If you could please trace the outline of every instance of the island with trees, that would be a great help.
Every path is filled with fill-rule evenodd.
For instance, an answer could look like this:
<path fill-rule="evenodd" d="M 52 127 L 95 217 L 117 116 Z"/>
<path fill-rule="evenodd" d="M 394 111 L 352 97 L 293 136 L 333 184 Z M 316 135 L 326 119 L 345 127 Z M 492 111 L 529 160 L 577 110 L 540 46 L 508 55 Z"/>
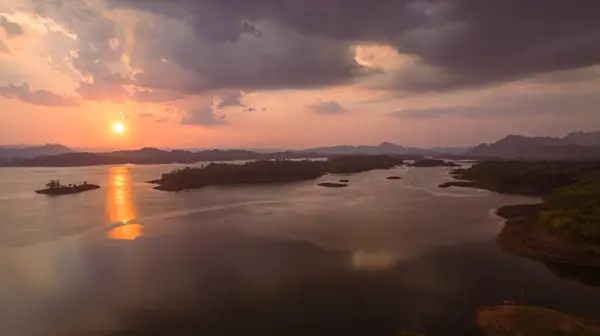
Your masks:
<path fill-rule="evenodd" d="M 524 194 L 541 196 L 544 201 L 539 204 L 507 206 L 498 209 L 497 214 L 507 220 L 506 224 L 498 237 L 498 241 L 503 248 L 512 253 L 529 257 L 546 262 L 595 267 L 600 267 L 600 162 L 518 161 L 492 161 L 477 164 L 470 168 L 458 170 L 453 173 L 454 177 L 464 179 L 464 181 L 447 183 L 441 187 L 458 186 L 475 187 L 503 193 Z"/>
<path fill-rule="evenodd" d="M 439 159 L 420 159 L 422 160 L 417 160 L 409 166 L 416 167 L 456 167 L 460 166 L 460 165 L 452 161 L 447 161 Z"/>
<path fill-rule="evenodd" d="M 71 194 L 79 193 L 100 188 L 98 185 L 90 184 L 85 181 L 80 184 L 72 184 L 64 185 L 58 180 L 52 180 L 45 185 L 45 189 L 36 190 L 35 192 L 39 194 L 51 195 L 52 196 Z"/>
<path fill-rule="evenodd" d="M 337 174 L 346 174 L 362 172 L 377 169 L 390 169 L 403 164 L 402 160 L 394 156 L 382 155 L 356 155 L 352 156 L 336 156 L 324 161 L 313 161 L 309 160 L 295 161 L 283 159 L 253 161 L 242 164 L 213 163 L 199 168 L 188 168 L 178 169 L 162 175 L 160 179 L 149 182 L 159 185 L 154 189 L 166 191 L 177 191 L 200 188 L 211 185 L 256 184 L 289 182 L 313 179 L 323 176 L 328 173 Z M 328 184 L 321 186 L 334 187 Z M 340 188 L 345 185 L 335 186 Z"/>
<path fill-rule="evenodd" d="M 320 162 L 327 173 L 336 174 L 347 174 L 356 173 L 378 169 L 390 169 L 404 164 L 404 161 L 400 157 L 389 155 L 342 155 L 340 156 L 335 156 L 328 158 L 328 160 Z"/>
<path fill-rule="evenodd" d="M 333 188 L 341 188 L 349 186 L 347 185 L 349 184 L 341 183 L 329 182 L 325 182 L 323 183 L 319 183 L 318 185 L 322 187 Z"/>

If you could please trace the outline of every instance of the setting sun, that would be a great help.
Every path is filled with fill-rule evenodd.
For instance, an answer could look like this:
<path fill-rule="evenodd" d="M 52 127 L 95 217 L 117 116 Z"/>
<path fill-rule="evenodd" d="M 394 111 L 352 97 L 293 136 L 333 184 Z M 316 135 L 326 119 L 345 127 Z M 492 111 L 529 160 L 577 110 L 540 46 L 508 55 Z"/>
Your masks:
<path fill-rule="evenodd" d="M 117 122 L 113 124 L 113 128 L 112 126 L 114 132 L 120 134 L 124 132 L 125 131 L 125 127 L 123 123 L 121 122 Z"/>

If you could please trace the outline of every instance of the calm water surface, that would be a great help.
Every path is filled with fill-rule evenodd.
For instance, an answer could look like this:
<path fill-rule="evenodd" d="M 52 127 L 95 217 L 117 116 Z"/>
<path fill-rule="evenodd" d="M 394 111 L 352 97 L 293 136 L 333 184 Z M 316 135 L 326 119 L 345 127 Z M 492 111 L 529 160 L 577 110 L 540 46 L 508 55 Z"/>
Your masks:
<path fill-rule="evenodd" d="M 325 176 L 319 180 L 279 185 L 217 187 L 174 193 L 156 191 L 146 182 L 178 165 L 0 169 L 0 335 L 355 335 L 396 335 L 401 331 L 417 331 L 435 335 L 479 335 L 473 321 L 475 308 L 508 300 L 559 309 L 588 317 L 600 317 L 600 292 L 594 274 L 553 267 L 502 252 L 494 241 L 503 224 L 493 213 L 494 208 L 508 204 L 532 203 L 538 200 L 469 189 L 439 189 L 436 185 L 449 179 L 446 168 L 401 168 L 343 176 Z M 101 189 L 75 195 L 52 197 L 32 193 L 53 178 L 67 184 L 84 181 L 101 185 Z M 338 181 L 341 177 L 352 180 L 348 188 L 332 189 L 315 186 L 322 181 Z M 388 175 L 401 175 L 402 181 L 385 180 Z"/>

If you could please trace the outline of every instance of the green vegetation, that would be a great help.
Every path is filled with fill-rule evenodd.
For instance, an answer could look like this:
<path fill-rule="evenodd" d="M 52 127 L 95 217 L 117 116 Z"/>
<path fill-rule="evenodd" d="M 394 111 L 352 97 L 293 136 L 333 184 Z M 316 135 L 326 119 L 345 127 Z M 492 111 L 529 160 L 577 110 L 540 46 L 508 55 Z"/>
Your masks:
<path fill-rule="evenodd" d="M 169 191 L 176 191 L 199 188 L 211 185 L 272 183 L 297 181 L 317 178 L 329 173 L 354 173 L 378 169 L 389 169 L 403 163 L 401 159 L 385 155 L 368 156 L 364 155 L 340 156 L 331 158 L 326 161 L 316 161 L 262 160 L 250 162 L 241 165 L 229 164 L 217 164 L 213 163 L 201 168 L 187 168 L 175 170 L 162 175 L 161 179 L 150 182 L 160 185 L 155 189 Z"/>
<path fill-rule="evenodd" d="M 562 231 L 568 233 L 573 237 L 587 242 L 600 243 L 600 181 L 592 180 L 587 181 L 583 181 L 561 188 L 556 191 L 544 201 L 543 209 L 540 214 L 539 219 L 540 224 L 548 228 Z"/>
<path fill-rule="evenodd" d="M 600 245 L 589 238 L 589 232 L 596 232 L 599 223 L 584 222 L 565 227 L 553 227 L 547 223 L 547 219 L 543 218 L 542 213 L 556 211 L 547 203 L 541 204 L 506 206 L 499 209 L 497 214 L 507 220 L 505 225 L 498 237 L 498 242 L 502 248 L 509 252 L 544 262 L 549 263 L 584 266 L 596 268 L 600 267 Z M 577 218 L 565 217 L 561 219 L 576 223 Z"/>
<path fill-rule="evenodd" d="M 600 323 L 575 317 L 561 312 L 535 307 L 504 305 L 499 306 L 482 308 L 477 311 L 476 319 L 478 324 L 487 336 L 536 336 L 540 335 L 547 336 L 589 336 L 600 335 Z"/>

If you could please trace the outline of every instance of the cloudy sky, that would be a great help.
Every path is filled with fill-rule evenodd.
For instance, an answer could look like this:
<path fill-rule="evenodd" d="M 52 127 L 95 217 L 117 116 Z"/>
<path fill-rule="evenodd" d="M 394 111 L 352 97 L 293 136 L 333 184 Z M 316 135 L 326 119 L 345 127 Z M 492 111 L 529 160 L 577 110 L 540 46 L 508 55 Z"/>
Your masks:
<path fill-rule="evenodd" d="M 496 140 L 508 133 L 532 135 L 563 135 L 573 130 L 600 130 L 600 0 L 233 0 L 0 0 L 0 144 L 60 143 L 76 147 L 129 148 L 142 146 L 247 148 L 256 147 L 296 148 L 340 144 L 376 144 L 386 140 L 413 146 L 461 146 Z M 124 115 L 127 132 L 117 136 L 109 128 Z"/>

